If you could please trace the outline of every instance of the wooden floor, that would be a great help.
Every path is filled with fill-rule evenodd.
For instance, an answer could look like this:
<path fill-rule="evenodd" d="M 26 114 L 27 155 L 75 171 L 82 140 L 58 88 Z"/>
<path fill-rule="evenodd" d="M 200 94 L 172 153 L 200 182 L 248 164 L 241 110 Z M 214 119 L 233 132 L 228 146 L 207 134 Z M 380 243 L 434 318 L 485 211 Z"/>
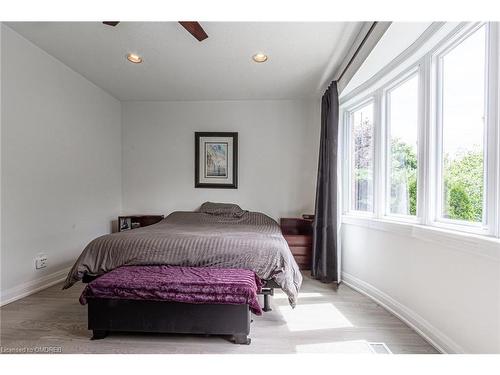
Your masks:
<path fill-rule="evenodd" d="M 77 300 L 84 286 L 80 283 L 68 290 L 61 290 L 60 284 L 2 307 L 0 311 L 1 326 L 0 345 L 4 349 L 26 347 L 30 348 L 54 346 L 61 347 L 62 353 L 175 353 L 179 354 L 232 353 L 291 353 L 314 352 L 343 353 L 370 353 L 373 346 L 368 343 L 383 343 L 394 353 L 436 353 L 435 349 L 402 322 L 366 297 L 344 285 L 335 290 L 332 285 L 319 283 L 305 275 L 297 308 L 292 311 L 282 291 L 277 292 L 272 300 L 273 311 L 260 316 L 254 316 L 250 334 L 252 341 L 250 346 L 232 344 L 226 337 L 156 334 L 114 334 L 103 340 L 89 341 L 90 333 L 87 329 L 86 306 L 81 306 Z"/>

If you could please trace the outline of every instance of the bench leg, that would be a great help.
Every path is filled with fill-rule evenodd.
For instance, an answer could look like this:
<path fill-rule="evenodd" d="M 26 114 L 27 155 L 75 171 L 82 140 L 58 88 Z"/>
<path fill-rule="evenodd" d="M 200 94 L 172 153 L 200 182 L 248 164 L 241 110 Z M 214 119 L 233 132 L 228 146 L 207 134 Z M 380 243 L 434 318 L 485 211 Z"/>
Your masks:
<path fill-rule="evenodd" d="M 245 345 L 249 345 L 251 343 L 251 339 L 246 335 L 244 334 L 240 334 L 242 335 L 234 335 L 234 342 L 237 344 Z"/>
<path fill-rule="evenodd" d="M 108 331 L 102 330 L 93 330 L 93 335 L 91 339 L 92 340 L 98 340 L 103 339 L 108 335 Z"/>
<path fill-rule="evenodd" d="M 264 294 L 264 304 L 263 311 L 266 312 L 272 311 L 272 308 L 270 306 L 270 295 L 268 294 Z"/>

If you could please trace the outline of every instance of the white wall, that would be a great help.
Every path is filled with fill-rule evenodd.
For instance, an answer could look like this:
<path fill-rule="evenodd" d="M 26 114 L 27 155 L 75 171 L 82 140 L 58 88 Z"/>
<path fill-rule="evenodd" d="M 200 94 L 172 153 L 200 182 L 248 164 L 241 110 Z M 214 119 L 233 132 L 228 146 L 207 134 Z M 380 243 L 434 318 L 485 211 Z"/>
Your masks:
<path fill-rule="evenodd" d="M 67 267 L 71 265 L 90 239 L 110 231 L 110 220 L 119 215 L 121 202 L 121 103 L 7 27 L 2 25 L 2 40 L 1 83 L 2 92 L 1 111 L 2 130 L 1 147 L 2 199 L 1 298 L 4 302 L 29 290 L 62 277 Z M 48 267 L 41 270 L 34 270 L 33 258 L 39 251 L 48 255 Z"/>
<path fill-rule="evenodd" d="M 355 225 L 343 224 L 342 236 L 343 256 L 342 262 L 345 281 L 357 287 L 375 297 L 406 319 L 446 352 L 483 353 L 500 353 L 500 253 L 495 259 L 481 255 L 477 245 L 460 245 L 448 240 L 436 242 L 425 238 L 419 239 L 412 235 L 398 233 Z"/>
<path fill-rule="evenodd" d="M 193 210 L 205 201 L 235 202 L 245 209 L 261 211 L 277 219 L 283 216 L 313 212 L 319 144 L 319 100 L 284 100 L 280 101 L 160 102 L 124 102 L 122 106 L 123 130 L 123 211 L 127 213 L 157 212 L 167 214 L 175 210 Z M 239 133 L 239 164 L 238 189 L 212 189 L 194 188 L 194 131 L 234 131 Z"/>

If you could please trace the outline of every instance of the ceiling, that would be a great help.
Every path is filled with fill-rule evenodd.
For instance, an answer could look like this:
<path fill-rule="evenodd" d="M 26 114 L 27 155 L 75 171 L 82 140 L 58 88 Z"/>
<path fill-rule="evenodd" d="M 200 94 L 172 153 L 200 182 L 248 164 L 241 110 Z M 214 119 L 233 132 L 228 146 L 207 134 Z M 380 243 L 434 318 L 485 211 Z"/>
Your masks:
<path fill-rule="evenodd" d="M 317 95 L 320 89 L 336 70 L 362 27 L 363 22 L 316 22 L 312 23 L 250 22 L 200 22 L 210 37 L 200 43 L 176 22 L 122 22 L 116 27 L 105 26 L 100 22 L 12 22 L 7 25 L 29 40 L 120 100 L 157 101 L 198 100 L 278 99 L 301 98 Z M 124 58 L 128 52 L 138 53 L 144 60 L 142 64 L 132 64 Z M 269 61 L 259 64 L 252 61 L 252 55 L 258 52 L 268 53 Z"/>

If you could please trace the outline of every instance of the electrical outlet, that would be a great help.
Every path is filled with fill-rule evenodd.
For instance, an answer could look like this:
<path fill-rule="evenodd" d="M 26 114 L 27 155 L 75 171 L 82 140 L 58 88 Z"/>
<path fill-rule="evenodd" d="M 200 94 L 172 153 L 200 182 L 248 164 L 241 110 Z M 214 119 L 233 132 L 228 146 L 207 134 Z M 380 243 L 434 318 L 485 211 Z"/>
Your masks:
<path fill-rule="evenodd" d="M 39 254 L 36 258 L 35 256 L 35 269 L 41 269 L 47 267 L 47 255 L 43 254 Z"/>

